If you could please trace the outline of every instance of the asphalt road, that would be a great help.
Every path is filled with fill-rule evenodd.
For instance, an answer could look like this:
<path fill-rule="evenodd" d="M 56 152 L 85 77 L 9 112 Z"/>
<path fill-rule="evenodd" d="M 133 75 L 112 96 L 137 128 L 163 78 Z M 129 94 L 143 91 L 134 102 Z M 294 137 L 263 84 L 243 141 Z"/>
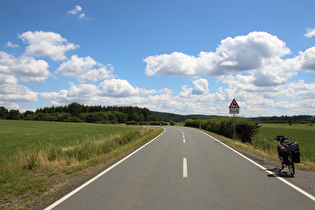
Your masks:
<path fill-rule="evenodd" d="M 149 144 L 97 178 L 76 192 L 47 208 L 62 209 L 168 209 L 315 209 L 315 201 L 273 176 L 261 168 L 204 133 L 194 129 L 182 127 L 165 127 L 165 132 Z"/>

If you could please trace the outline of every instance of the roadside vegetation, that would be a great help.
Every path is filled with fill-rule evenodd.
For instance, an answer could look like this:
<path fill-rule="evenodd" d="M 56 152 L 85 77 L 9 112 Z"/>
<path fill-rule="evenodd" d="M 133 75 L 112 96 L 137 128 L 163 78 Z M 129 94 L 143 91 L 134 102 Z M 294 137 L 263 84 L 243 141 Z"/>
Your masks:
<path fill-rule="evenodd" d="M 217 118 L 213 119 L 206 120 L 194 119 L 190 119 L 185 121 L 185 126 L 199 128 L 221 135 L 222 135 L 228 138 L 233 138 L 234 134 L 233 129 L 234 121 L 233 123 L 233 118 Z M 236 118 L 235 121 L 235 134 L 236 138 L 241 140 L 242 142 L 247 143 L 251 143 L 252 139 L 252 137 L 258 132 L 259 126 L 260 128 L 259 123 L 245 118 Z"/>
<path fill-rule="evenodd" d="M 263 124 L 260 128 L 258 133 L 254 136 L 253 141 L 253 146 L 267 152 L 268 151 L 273 151 L 277 159 L 277 150 L 276 148 L 279 142 L 270 139 L 271 136 L 275 137 L 280 135 L 289 136 L 292 138 L 287 141 L 294 141 L 298 143 L 300 148 L 301 158 L 301 164 L 296 164 L 301 168 L 310 170 L 315 171 L 315 126 L 312 124 L 291 124 L 293 125 L 285 124 Z"/>
<path fill-rule="evenodd" d="M 83 181 L 84 177 L 89 176 L 90 172 L 86 170 L 92 167 L 96 168 L 101 165 L 100 169 L 105 167 L 136 149 L 156 136 L 160 133 L 162 129 L 144 126 L 108 125 L 80 123 L 68 123 L 25 121 L 0 120 L 0 134 L 1 138 L 0 157 L 0 208 L 9 208 L 13 209 L 22 208 L 32 208 L 35 202 L 39 202 L 44 195 L 46 201 L 51 201 L 58 195 L 58 191 L 68 189 L 69 181 L 80 174 L 85 173 L 85 175 L 74 182 Z"/>
<path fill-rule="evenodd" d="M 231 146 L 243 152 L 280 163 L 278 156 L 277 149 L 279 142 L 271 139 L 272 135 L 274 137 L 282 135 L 291 137 L 290 141 L 295 141 L 299 144 L 301 156 L 301 163 L 296 165 L 297 168 L 311 171 L 315 171 L 315 126 L 311 124 L 258 124 L 257 122 L 245 119 L 236 118 L 236 140 L 233 140 L 233 118 L 217 118 L 219 119 L 205 120 L 186 120 L 185 126 L 196 127 L 197 129 L 200 125 L 202 129 L 207 131 L 212 135 Z"/>

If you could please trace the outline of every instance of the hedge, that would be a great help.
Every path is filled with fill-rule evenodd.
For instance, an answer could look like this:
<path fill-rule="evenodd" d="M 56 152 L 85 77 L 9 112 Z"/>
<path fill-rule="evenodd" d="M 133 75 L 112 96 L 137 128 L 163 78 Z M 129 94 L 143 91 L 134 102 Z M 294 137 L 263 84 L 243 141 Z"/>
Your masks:
<path fill-rule="evenodd" d="M 206 120 L 194 119 L 190 119 L 185 121 L 185 126 L 198 128 L 201 126 L 202 129 L 221 135 L 222 135 L 228 138 L 233 138 L 233 118 L 217 118 L 213 119 Z M 241 141 L 245 143 L 246 142 L 251 143 L 253 135 L 258 132 L 259 127 L 258 122 L 255 122 L 249 119 L 241 118 L 236 118 L 235 121 L 235 128 L 236 138 L 241 140 Z"/>

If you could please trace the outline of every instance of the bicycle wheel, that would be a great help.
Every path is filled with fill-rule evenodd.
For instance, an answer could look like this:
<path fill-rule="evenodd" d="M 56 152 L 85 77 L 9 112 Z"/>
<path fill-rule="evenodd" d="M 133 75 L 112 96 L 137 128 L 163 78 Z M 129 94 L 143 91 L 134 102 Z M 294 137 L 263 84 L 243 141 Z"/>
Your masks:
<path fill-rule="evenodd" d="M 294 162 L 290 161 L 288 165 L 289 171 L 291 174 L 291 176 L 294 176 L 295 172 Z"/>

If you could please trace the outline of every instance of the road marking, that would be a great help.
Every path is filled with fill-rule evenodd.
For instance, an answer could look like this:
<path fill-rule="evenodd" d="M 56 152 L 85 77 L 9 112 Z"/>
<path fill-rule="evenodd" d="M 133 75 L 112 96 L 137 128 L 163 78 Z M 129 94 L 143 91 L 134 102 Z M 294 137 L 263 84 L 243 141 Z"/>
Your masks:
<path fill-rule="evenodd" d="M 182 129 L 178 129 L 181 131 L 183 138 L 183 143 L 187 142 L 185 141 L 185 137 L 184 133 Z"/>
<path fill-rule="evenodd" d="M 187 178 L 188 176 L 187 162 L 187 158 L 183 158 L 183 178 Z"/>
<path fill-rule="evenodd" d="M 76 193 L 81 190 L 85 187 L 93 182 L 100 177 L 105 174 L 118 165 L 136 153 L 151 143 L 155 140 L 159 138 L 166 130 L 167 129 L 163 128 L 164 129 L 162 133 L 161 133 L 156 137 L 150 141 L 133 152 L 110 167 L 105 170 L 96 176 L 85 183 L 69 193 L 46 208 L 44 209 L 46 210 L 50 210 L 52 209 L 70 197 Z"/>
<path fill-rule="evenodd" d="M 198 130 L 200 132 L 204 134 L 218 142 L 236 153 L 252 163 L 265 171 L 269 174 L 275 177 L 279 180 L 296 190 L 307 197 L 314 201 L 315 201 L 315 196 L 312 195 L 298 187 L 290 182 L 270 171 L 261 165 L 252 160 L 241 153 L 237 151 L 231 147 L 222 142 L 214 137 L 202 131 Z"/>

